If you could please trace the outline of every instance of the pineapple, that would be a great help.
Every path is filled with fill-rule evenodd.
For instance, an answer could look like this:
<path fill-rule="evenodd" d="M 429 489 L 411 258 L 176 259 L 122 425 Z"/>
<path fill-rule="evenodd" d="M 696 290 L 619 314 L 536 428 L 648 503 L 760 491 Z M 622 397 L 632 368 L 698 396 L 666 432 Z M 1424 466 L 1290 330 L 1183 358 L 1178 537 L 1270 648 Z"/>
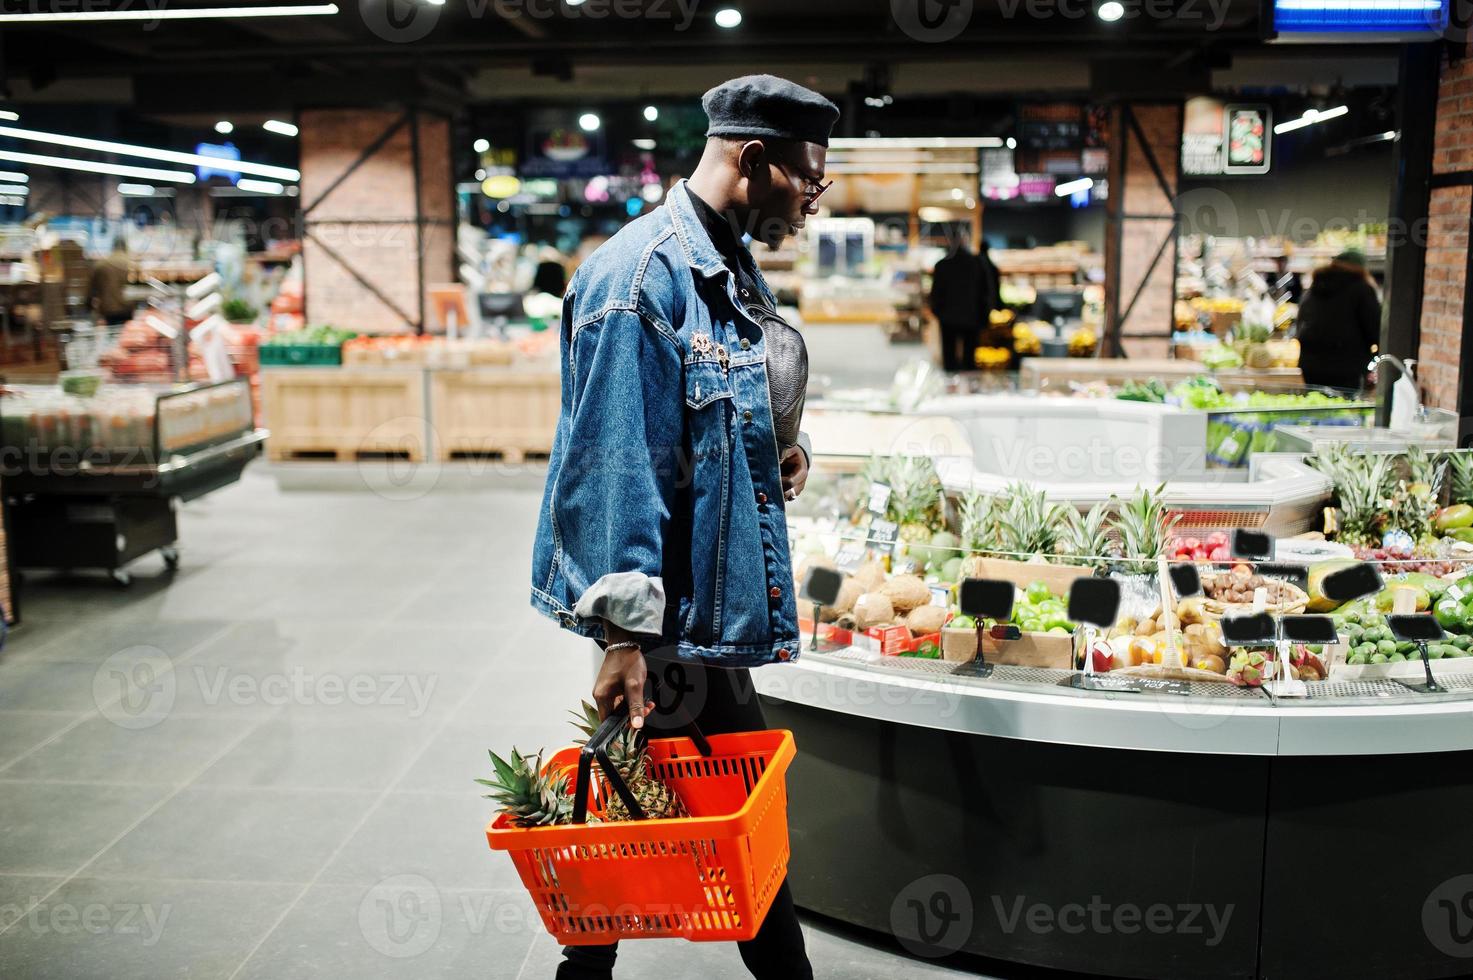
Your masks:
<path fill-rule="evenodd" d="M 1430 454 L 1419 447 L 1412 447 L 1406 455 L 1407 479 L 1397 485 L 1393 498 L 1394 502 L 1393 515 L 1395 525 L 1408 532 L 1422 548 L 1430 550 L 1435 544 L 1433 525 L 1448 465 L 1435 454 Z"/>
<path fill-rule="evenodd" d="M 1059 553 L 1070 563 L 1100 568 L 1105 566 L 1105 559 L 1112 556 L 1113 546 L 1108 533 L 1109 503 L 1102 502 L 1097 504 L 1086 514 L 1081 514 L 1077 509 L 1067 508 L 1064 515 L 1066 520 L 1058 544 Z"/>
<path fill-rule="evenodd" d="M 889 515 L 899 526 L 898 536 L 900 540 L 912 543 L 929 541 L 940 510 L 942 491 L 931 460 L 925 457 L 893 457 L 888 470 L 888 481 L 892 491 L 889 500 Z"/>
<path fill-rule="evenodd" d="M 574 801 L 569 791 L 566 773 L 544 773 L 541 751 L 534 757 L 522 756 L 514 747 L 509 762 L 490 752 L 494 773 L 493 780 L 477 779 L 476 782 L 492 789 L 485 797 L 498 802 L 500 812 L 508 814 L 515 825 L 521 827 L 536 827 L 571 823 Z"/>
<path fill-rule="evenodd" d="M 1164 483 L 1153 491 L 1137 486 L 1135 495 L 1127 502 L 1122 503 L 1112 496 L 1117 506 L 1117 514 L 1114 525 L 1120 541 L 1120 551 L 1123 557 L 1136 560 L 1124 563 L 1124 568 L 1129 572 L 1149 574 L 1156 570 L 1156 561 L 1165 551 L 1171 530 L 1181 518 L 1181 514 L 1169 515 L 1161 495 L 1164 488 Z"/>
<path fill-rule="evenodd" d="M 1020 482 L 1011 484 L 1003 491 L 1008 500 L 1002 507 L 998 519 L 999 550 L 1007 557 L 1025 561 L 1036 555 L 1053 554 L 1066 508 L 1060 505 L 1048 503 L 1044 492 Z"/>
<path fill-rule="evenodd" d="M 1448 463 L 1451 480 L 1450 503 L 1458 503 L 1473 504 L 1473 451 L 1455 451 L 1447 454 L 1446 459 Z"/>
<path fill-rule="evenodd" d="M 999 509 L 998 498 L 978 491 L 969 491 L 961 497 L 959 502 L 960 542 L 962 548 L 971 553 L 989 553 L 996 550 L 998 541 L 997 517 Z"/>
<path fill-rule="evenodd" d="M 627 728 L 608 745 L 610 762 L 648 818 L 655 819 L 690 816 L 683 803 L 670 787 L 649 772 L 646 748 L 637 731 Z M 585 737 L 576 744 L 585 744 L 601 726 L 598 708 L 583 700 L 580 711 L 570 712 L 574 725 Z M 604 816 L 611 821 L 630 820 L 630 814 L 622 799 L 616 793 L 610 793 L 605 801 Z"/>
<path fill-rule="evenodd" d="M 1390 506 L 1388 497 L 1393 488 L 1392 458 L 1386 455 L 1358 456 L 1341 446 L 1326 450 L 1309 461 L 1331 480 L 1338 503 L 1338 541 L 1351 547 L 1374 548 L 1379 544 L 1384 520 Z"/>

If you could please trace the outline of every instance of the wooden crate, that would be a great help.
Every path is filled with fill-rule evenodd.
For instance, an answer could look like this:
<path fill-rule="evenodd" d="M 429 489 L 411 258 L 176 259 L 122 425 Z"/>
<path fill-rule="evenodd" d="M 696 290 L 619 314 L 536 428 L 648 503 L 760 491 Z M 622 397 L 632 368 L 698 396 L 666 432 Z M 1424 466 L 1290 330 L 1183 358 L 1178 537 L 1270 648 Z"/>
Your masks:
<path fill-rule="evenodd" d="M 425 403 L 425 373 L 422 369 L 292 368 L 266 368 L 260 372 L 262 413 L 271 432 L 267 445 L 270 460 L 300 459 L 329 453 L 341 461 L 383 454 L 401 455 L 420 463 L 429 458 Z"/>
<path fill-rule="evenodd" d="M 560 410 L 560 376 L 554 371 L 529 371 L 524 369 L 490 367 L 464 370 L 430 371 L 430 400 L 436 455 L 444 461 L 459 455 L 497 455 L 506 460 L 520 463 L 528 454 L 550 455 Z"/>

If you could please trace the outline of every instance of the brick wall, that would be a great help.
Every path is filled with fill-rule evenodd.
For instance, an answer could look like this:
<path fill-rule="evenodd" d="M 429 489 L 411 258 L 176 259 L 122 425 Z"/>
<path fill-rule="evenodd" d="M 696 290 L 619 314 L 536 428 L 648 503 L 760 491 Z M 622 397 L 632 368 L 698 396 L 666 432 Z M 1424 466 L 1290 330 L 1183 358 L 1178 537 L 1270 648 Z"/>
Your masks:
<path fill-rule="evenodd" d="M 1164 357 L 1169 354 L 1174 300 L 1174 251 L 1169 241 L 1174 232 L 1173 203 L 1178 177 L 1182 120 L 1181 105 L 1132 105 L 1144 144 L 1125 120 L 1123 108 L 1117 108 L 1111 123 L 1112 142 L 1110 157 L 1108 211 L 1111 221 L 1106 232 L 1107 311 L 1117 309 L 1113 294 L 1117 282 L 1122 346 L 1129 357 Z M 1121 245 L 1116 247 L 1114 222 L 1127 213 L 1131 217 L 1121 221 Z M 1168 185 L 1164 190 L 1151 163 L 1153 157 Z M 1163 241 L 1169 242 L 1159 260 L 1155 259 Z"/>
<path fill-rule="evenodd" d="M 1468 254 L 1469 221 L 1473 211 L 1473 186 L 1433 188 L 1429 201 L 1429 221 L 1417 371 L 1427 404 L 1457 411 L 1459 366 L 1461 361 Z M 1438 94 L 1432 167 L 1434 175 L 1473 171 L 1473 59 L 1465 59 L 1454 66 L 1444 60 Z"/>
<path fill-rule="evenodd" d="M 402 127 L 358 167 L 351 169 L 362 153 L 403 115 L 396 110 L 307 110 L 301 113 L 301 200 L 305 208 L 322 199 L 305 218 L 308 235 L 303 242 L 308 320 L 371 333 L 410 332 L 419 314 L 419 294 L 427 285 L 453 281 L 452 192 L 450 185 L 448 120 L 425 112 L 418 115 L 419 169 L 415 171 L 410 124 Z M 415 193 L 426 225 L 424 234 L 416 236 Z M 382 298 L 358 281 L 353 272 L 376 288 Z M 417 247 L 423 250 L 423 280 L 419 258 Z M 347 172 L 348 176 L 333 188 L 334 181 Z"/>

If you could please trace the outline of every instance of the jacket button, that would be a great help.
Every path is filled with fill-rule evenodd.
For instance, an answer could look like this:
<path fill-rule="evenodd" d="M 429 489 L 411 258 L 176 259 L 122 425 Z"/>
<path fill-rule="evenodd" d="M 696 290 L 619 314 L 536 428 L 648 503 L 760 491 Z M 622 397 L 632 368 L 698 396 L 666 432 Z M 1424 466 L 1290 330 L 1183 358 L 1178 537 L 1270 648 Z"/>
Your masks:
<path fill-rule="evenodd" d="M 751 341 L 747 338 L 742 338 L 740 341 L 740 348 L 744 350 L 750 349 L 751 345 Z"/>
<path fill-rule="evenodd" d="M 780 587 L 774 586 L 770 588 L 769 593 L 770 598 L 777 599 L 782 595 Z"/>
<path fill-rule="evenodd" d="M 767 495 L 761 491 L 756 494 L 756 502 L 759 504 L 766 504 L 768 501 Z"/>
<path fill-rule="evenodd" d="M 753 420 L 753 413 L 749 410 L 743 412 L 743 421 L 749 423 Z"/>
<path fill-rule="evenodd" d="M 776 652 L 777 658 L 781 661 L 788 661 L 791 657 L 791 652 L 786 648 L 781 648 Z"/>

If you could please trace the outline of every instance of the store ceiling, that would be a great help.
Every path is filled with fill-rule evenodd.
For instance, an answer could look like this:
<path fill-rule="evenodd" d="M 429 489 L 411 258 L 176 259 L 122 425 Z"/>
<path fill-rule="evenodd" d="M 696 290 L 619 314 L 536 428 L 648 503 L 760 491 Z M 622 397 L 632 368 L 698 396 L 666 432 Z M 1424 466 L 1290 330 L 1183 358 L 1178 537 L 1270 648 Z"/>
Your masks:
<path fill-rule="evenodd" d="M 1114 85 L 1123 74 L 1159 91 L 1165 77 L 1219 81 L 1244 52 L 1328 85 L 1360 73 L 1384 83 L 1394 66 L 1394 47 L 1266 47 L 1260 41 L 1258 0 L 1152 0 L 1151 8 L 1171 14 L 1100 23 L 1085 0 L 962 0 L 952 9 L 972 11 L 964 29 L 943 44 L 917 40 L 891 13 L 919 0 L 729 0 L 745 17 L 736 30 L 722 30 L 712 22 L 720 3 L 695 0 L 589 0 L 571 8 L 562 0 L 449 0 L 441 7 L 418 0 L 339 0 L 340 13 L 320 17 L 6 26 L 0 36 L 6 98 L 17 103 L 109 103 L 186 117 L 223 111 L 277 113 L 302 105 L 417 101 L 450 105 L 488 101 L 688 96 L 740 71 L 772 70 L 838 95 L 881 66 L 893 94 L 1090 92 L 1092 72 L 1109 63 Z M 1143 8 L 1147 0 L 1128 0 L 1128 7 Z M 212 7 L 242 0 L 208 0 Z"/>

